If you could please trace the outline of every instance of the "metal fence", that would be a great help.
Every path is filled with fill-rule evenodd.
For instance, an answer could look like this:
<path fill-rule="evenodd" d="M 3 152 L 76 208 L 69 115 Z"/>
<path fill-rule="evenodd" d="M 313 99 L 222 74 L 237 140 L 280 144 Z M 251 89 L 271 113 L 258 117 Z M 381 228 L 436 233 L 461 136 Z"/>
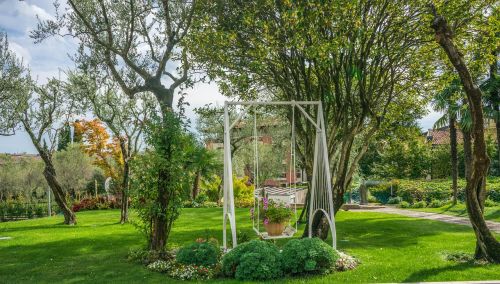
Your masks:
<path fill-rule="evenodd" d="M 52 203 L 49 207 L 49 202 L 26 203 L 16 202 L 0 202 L 0 222 L 20 220 L 31 219 L 35 218 L 46 217 L 50 215 L 54 215 L 58 213 L 59 209 L 57 205 Z"/>

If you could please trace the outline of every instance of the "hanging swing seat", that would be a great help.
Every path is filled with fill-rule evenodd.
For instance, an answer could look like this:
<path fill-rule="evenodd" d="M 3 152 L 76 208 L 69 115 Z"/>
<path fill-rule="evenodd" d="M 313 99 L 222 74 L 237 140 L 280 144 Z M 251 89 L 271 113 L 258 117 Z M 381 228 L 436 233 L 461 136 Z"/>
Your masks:
<path fill-rule="evenodd" d="M 286 196 L 291 194 L 294 195 L 294 192 L 302 191 L 306 189 L 304 188 L 285 187 L 267 186 L 263 186 L 265 187 L 260 187 L 256 189 L 255 188 L 255 193 L 256 197 L 260 196 L 260 192 L 263 191 L 270 195 L 275 195 Z"/>
<path fill-rule="evenodd" d="M 288 225 L 285 229 L 281 235 L 275 236 L 271 236 L 266 232 L 259 232 L 255 227 L 254 230 L 261 239 L 266 240 L 277 239 L 281 239 L 290 238 L 294 236 L 294 235 L 297 231 L 297 229 L 292 226 Z"/>

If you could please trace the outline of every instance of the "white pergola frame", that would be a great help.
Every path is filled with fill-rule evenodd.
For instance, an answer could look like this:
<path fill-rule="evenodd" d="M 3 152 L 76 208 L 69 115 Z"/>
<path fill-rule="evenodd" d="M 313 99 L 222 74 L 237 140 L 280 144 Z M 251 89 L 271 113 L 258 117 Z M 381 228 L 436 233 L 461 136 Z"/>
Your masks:
<path fill-rule="evenodd" d="M 253 101 L 241 102 L 225 101 L 224 106 L 224 173 L 223 177 L 224 181 L 223 212 L 223 248 L 227 250 L 227 219 L 230 224 L 233 248 L 237 247 L 237 242 L 235 212 L 233 184 L 232 175 L 233 177 L 231 150 L 230 148 L 231 130 L 244 116 L 250 106 L 269 105 L 285 105 L 297 107 L 304 116 L 316 129 L 316 133 L 314 153 L 313 173 L 310 197 L 309 212 L 308 237 L 312 237 L 312 222 L 316 213 L 322 212 L 329 222 L 332 238 L 332 246 L 336 249 L 336 232 L 334 214 L 332 191 L 331 178 L 326 140 L 325 126 L 324 122 L 322 105 L 320 101 L 275 101 L 265 102 Z M 326 187 L 323 191 L 325 202 L 314 202 L 316 197 L 317 178 L 318 166 L 322 166 L 326 181 Z M 229 106 L 244 106 L 234 122 L 230 123 L 229 111 Z M 304 110 L 303 105 L 313 105 L 317 106 L 317 119 L 316 121 Z M 319 155 L 323 155 L 323 159 L 321 159 L 321 165 L 319 165 Z"/>

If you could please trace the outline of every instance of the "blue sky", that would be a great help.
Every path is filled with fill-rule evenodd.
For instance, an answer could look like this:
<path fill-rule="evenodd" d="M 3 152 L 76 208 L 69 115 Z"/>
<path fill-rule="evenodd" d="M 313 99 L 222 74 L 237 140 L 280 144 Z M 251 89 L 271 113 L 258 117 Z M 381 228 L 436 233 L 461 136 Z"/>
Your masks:
<path fill-rule="evenodd" d="M 48 39 L 40 44 L 35 45 L 29 37 L 29 32 L 36 26 L 37 20 L 37 15 L 42 19 L 49 19 L 53 17 L 54 9 L 52 5 L 53 0 L 27 0 L 23 1 L 15 0 L 0 0 L 0 29 L 7 32 L 9 39 L 10 47 L 18 56 L 23 58 L 24 63 L 30 66 L 32 74 L 40 83 L 44 83 L 49 77 L 57 77 L 60 70 L 65 70 L 72 67 L 72 63 L 68 56 L 73 53 L 76 47 L 74 39 L 57 37 Z M 209 103 L 222 104 L 225 99 L 219 92 L 217 86 L 213 84 L 199 83 L 192 88 L 186 91 L 188 93 L 187 100 L 190 105 L 187 110 L 187 114 L 194 123 L 194 117 L 193 109 Z M 0 153 L 18 153 L 22 152 L 35 153 L 35 150 L 25 132 L 20 131 L 14 136 L 6 137 L 0 136 Z M 439 115 L 432 112 L 420 121 L 421 127 L 425 129 L 430 128 Z"/>

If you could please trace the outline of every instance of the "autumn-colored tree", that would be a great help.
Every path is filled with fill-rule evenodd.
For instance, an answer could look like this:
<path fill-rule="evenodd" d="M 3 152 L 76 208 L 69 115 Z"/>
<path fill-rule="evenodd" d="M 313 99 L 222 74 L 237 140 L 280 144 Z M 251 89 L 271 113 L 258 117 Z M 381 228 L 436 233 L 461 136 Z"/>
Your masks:
<path fill-rule="evenodd" d="M 95 158 L 94 164 L 103 170 L 106 176 L 110 177 L 114 180 L 118 180 L 122 171 L 120 170 L 123 166 L 123 160 L 118 139 L 111 137 L 104 125 L 98 118 L 91 120 L 81 120 L 74 122 L 75 135 L 81 136 L 83 140 L 83 148 L 86 153 Z"/>

